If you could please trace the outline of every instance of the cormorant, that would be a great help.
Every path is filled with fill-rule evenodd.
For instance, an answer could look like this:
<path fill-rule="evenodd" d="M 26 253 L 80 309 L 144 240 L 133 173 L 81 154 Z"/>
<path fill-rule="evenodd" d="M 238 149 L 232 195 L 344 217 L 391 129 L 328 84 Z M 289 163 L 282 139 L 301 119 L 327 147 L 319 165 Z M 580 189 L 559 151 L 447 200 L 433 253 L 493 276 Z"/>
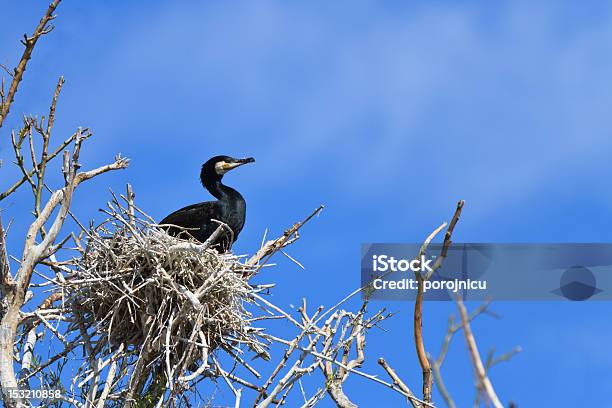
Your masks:
<path fill-rule="evenodd" d="M 164 227 L 170 235 L 176 236 L 185 234 L 185 230 L 171 226 L 173 225 L 190 229 L 186 231 L 201 243 L 205 242 L 220 225 L 212 220 L 221 221 L 231 228 L 232 232 L 226 231 L 216 241 L 217 248 L 222 251 L 228 250 L 236 239 L 244 226 L 246 210 L 246 202 L 239 192 L 225 185 L 221 181 L 226 172 L 248 163 L 255 162 L 253 158 L 236 159 L 228 156 L 215 156 L 203 164 L 200 175 L 200 179 L 203 185 L 217 200 L 194 204 L 178 210 L 165 217 L 159 224 L 172 224 Z"/>

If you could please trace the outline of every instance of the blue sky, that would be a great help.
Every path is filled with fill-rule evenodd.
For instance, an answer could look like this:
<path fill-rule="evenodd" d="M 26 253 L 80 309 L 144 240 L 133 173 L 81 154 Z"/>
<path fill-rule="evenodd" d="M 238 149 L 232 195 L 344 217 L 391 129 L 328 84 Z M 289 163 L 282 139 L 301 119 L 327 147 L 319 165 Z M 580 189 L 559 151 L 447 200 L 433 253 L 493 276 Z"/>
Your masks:
<path fill-rule="evenodd" d="M 327 209 L 304 230 L 303 237 L 289 252 L 307 267 L 303 272 L 282 258 L 259 279 L 279 283 L 272 299 L 280 305 L 297 304 L 304 295 L 314 305 L 330 305 L 359 285 L 359 250 L 361 242 L 417 242 L 451 215 L 458 198 L 467 202 L 455 235 L 456 242 L 610 242 L 611 184 L 612 123 L 610 87 L 612 83 L 612 9 L 608 2 L 392 2 L 205 2 L 65 1 L 58 10 L 57 29 L 39 44 L 0 138 L 0 157 L 10 163 L 9 129 L 18 125 L 18 114 L 46 112 L 58 75 L 65 75 L 66 83 L 58 108 L 56 141 L 80 126 L 90 127 L 95 135 L 81 156 L 88 167 L 108 162 L 118 150 L 132 159 L 129 170 L 106 176 L 80 189 L 75 211 L 82 219 L 101 218 L 97 210 L 109 197 L 107 188 L 121 190 L 126 182 L 133 183 L 139 205 L 159 219 L 176 208 L 209 198 L 197 180 L 200 164 L 213 155 L 254 156 L 258 162 L 226 177 L 226 182 L 240 190 L 248 201 L 247 223 L 235 250 L 245 254 L 255 251 L 266 228 L 275 235 L 323 202 Z M 609 303 L 545 303 L 497 302 L 492 307 L 503 319 L 481 318 L 473 325 L 483 352 L 494 346 L 500 353 L 520 344 L 524 351 L 510 363 L 496 367 L 490 376 L 503 401 L 516 400 L 520 406 L 610 406 L 605 390 L 612 388 L 612 358 L 606 351 L 612 338 Z M 420 372 L 411 342 L 410 303 L 387 304 L 397 315 L 385 325 L 387 332 L 372 333 L 368 341 L 366 371 L 379 372 L 375 360 L 384 355 L 414 389 L 419 389 Z M 21 51 L 18 39 L 35 26 L 47 2 L 12 2 L 3 6 L 0 34 L 0 63 L 13 66 Z M 444 369 L 445 381 L 460 407 L 470 405 L 473 397 L 470 367 L 462 338 L 456 338 Z M 402 399 L 360 378 L 350 378 L 346 393 L 363 406 L 400 404 Z M 428 303 L 424 313 L 427 348 L 436 354 L 453 304 Z M 17 254 L 28 217 L 26 189 L 3 203 L 3 218 L 15 218 L 10 244 Z M 7 164 L 0 169 L 3 187 L 19 173 Z"/>

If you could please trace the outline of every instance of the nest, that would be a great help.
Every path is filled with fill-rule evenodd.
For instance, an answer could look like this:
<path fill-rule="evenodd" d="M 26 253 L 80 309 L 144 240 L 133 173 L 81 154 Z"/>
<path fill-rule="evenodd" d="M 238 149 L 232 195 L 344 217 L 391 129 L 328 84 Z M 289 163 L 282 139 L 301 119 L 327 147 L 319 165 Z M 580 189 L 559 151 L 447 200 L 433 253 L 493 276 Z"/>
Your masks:
<path fill-rule="evenodd" d="M 81 247 L 81 256 L 75 258 L 75 270 L 62 285 L 66 308 L 72 316 L 72 330 L 77 330 L 85 338 L 98 338 L 91 342 L 97 349 L 88 352 L 98 358 L 118 348 L 163 359 L 164 354 L 169 364 L 187 369 L 195 364 L 206 367 L 209 355 L 219 347 L 233 354 L 237 345 L 246 346 L 261 356 L 266 356 L 265 346 L 258 334 L 260 330 L 251 326 L 246 305 L 252 302 L 251 294 L 257 290 L 247 282 L 254 269 L 232 253 L 219 253 L 194 240 L 180 239 L 167 234 L 146 217 L 134 217 L 133 210 L 124 209 L 116 203 L 109 205 L 109 219 L 89 232 L 86 246 Z"/>

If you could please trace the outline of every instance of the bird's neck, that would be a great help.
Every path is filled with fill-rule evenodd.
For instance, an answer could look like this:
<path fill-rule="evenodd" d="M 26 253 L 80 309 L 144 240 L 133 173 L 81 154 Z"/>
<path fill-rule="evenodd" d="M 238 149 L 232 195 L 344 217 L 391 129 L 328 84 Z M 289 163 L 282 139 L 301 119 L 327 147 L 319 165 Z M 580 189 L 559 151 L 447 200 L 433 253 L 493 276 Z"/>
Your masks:
<path fill-rule="evenodd" d="M 220 180 L 217 180 L 205 186 L 207 189 L 213 196 L 222 201 L 234 202 L 237 201 L 244 201 L 243 197 L 237 191 L 230 187 L 223 184 Z"/>

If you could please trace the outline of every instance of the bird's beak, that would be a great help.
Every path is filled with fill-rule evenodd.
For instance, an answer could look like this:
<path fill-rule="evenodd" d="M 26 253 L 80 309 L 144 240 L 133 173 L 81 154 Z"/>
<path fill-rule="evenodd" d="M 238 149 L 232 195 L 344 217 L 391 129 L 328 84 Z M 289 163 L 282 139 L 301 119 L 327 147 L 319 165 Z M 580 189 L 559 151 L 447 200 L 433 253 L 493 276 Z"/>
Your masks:
<path fill-rule="evenodd" d="M 255 162 L 255 159 L 251 157 L 248 158 L 238 159 L 235 162 L 225 163 L 225 170 L 228 171 L 234 169 L 243 165 L 249 163 Z"/>

